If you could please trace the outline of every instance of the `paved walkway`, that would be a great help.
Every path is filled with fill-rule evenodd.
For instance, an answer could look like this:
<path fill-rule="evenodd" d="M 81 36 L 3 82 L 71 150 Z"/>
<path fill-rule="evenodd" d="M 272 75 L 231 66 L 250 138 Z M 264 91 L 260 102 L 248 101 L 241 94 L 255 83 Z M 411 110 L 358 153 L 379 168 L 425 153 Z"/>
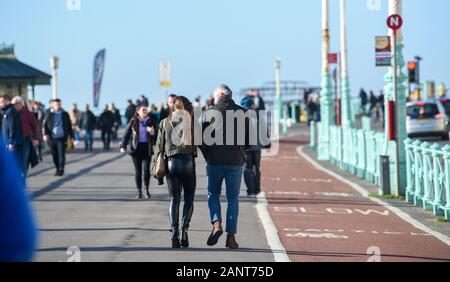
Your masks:
<path fill-rule="evenodd" d="M 206 240 L 210 232 L 209 213 L 207 205 L 207 197 L 205 165 L 201 158 L 197 161 L 198 183 L 195 209 L 190 233 L 191 249 L 171 250 L 168 216 L 169 197 L 166 186 L 158 186 L 153 178 L 151 187 L 153 198 L 148 200 L 135 200 L 135 193 L 132 162 L 128 155 L 121 155 L 117 152 L 102 153 L 97 147 L 92 155 L 79 152 L 69 154 L 65 177 L 55 179 L 50 157 L 45 157 L 45 162 L 32 171 L 29 180 L 29 187 L 34 199 L 34 205 L 40 230 L 40 242 L 35 261 L 55 262 L 68 260 L 71 256 L 66 253 L 69 247 L 76 246 L 81 250 L 81 260 L 86 262 L 97 261 L 158 261 L 209 261 L 213 262 L 228 261 L 232 262 L 259 261 L 274 261 L 274 256 L 266 241 L 264 229 L 260 222 L 256 209 L 256 200 L 241 198 L 240 217 L 238 239 L 242 249 L 233 251 L 224 248 L 226 236 L 223 236 L 216 247 L 211 248 L 206 246 Z"/>
<path fill-rule="evenodd" d="M 286 249 L 291 261 L 360 261 L 450 261 L 450 246 L 440 240 L 403 219 L 392 210 L 363 196 L 348 184 L 328 173 L 319 169 L 309 161 L 307 156 L 302 156 L 299 147 L 308 145 L 310 139 L 306 136 L 286 138 L 281 142 L 280 153 L 274 158 L 264 158 L 262 169 L 264 177 L 262 182 L 268 198 L 270 214 L 281 236 L 281 240 Z"/>
<path fill-rule="evenodd" d="M 294 131 L 281 141 L 279 154 L 274 157 L 264 157 L 262 163 L 263 187 L 268 203 L 269 216 L 265 216 L 264 197 L 257 200 L 241 197 L 238 241 L 243 249 L 232 251 L 224 248 L 224 237 L 214 248 L 206 247 L 206 240 L 210 232 L 209 213 L 207 206 L 205 164 L 201 156 L 197 162 L 198 184 L 195 209 L 190 233 L 191 249 L 171 250 L 168 217 L 169 199 L 166 186 L 157 186 L 152 178 L 152 200 L 136 200 L 133 179 L 133 167 L 129 156 L 113 152 L 103 153 L 98 148 L 92 153 L 86 154 L 77 151 L 68 155 L 67 175 L 62 178 L 55 178 L 49 157 L 32 172 L 29 182 L 40 230 L 40 241 L 36 261 L 66 261 L 71 256 L 67 254 L 68 248 L 74 246 L 81 249 L 81 261 L 154 261 L 269 262 L 274 260 L 274 252 L 278 260 L 285 260 L 283 245 L 291 261 L 450 261 L 450 249 L 447 235 L 439 240 L 433 230 L 425 228 L 418 222 L 402 213 L 403 208 L 398 205 L 393 207 L 368 198 L 339 174 L 326 169 L 300 150 L 300 146 L 307 146 L 309 137 L 306 130 Z M 271 229 L 271 220 L 275 225 Z"/>

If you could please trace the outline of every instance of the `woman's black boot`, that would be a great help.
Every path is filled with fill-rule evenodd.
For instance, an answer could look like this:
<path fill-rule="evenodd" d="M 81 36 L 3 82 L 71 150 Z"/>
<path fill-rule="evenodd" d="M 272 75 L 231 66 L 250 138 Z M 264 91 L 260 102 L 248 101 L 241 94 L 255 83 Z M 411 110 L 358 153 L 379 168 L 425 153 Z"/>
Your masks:
<path fill-rule="evenodd" d="M 181 246 L 184 248 L 188 248 L 189 246 L 188 229 L 188 227 L 187 226 L 183 226 L 181 236 Z"/>
<path fill-rule="evenodd" d="M 172 233 L 172 248 L 179 248 L 181 247 L 179 235 L 179 231 L 178 227 L 173 227 L 171 231 Z"/>

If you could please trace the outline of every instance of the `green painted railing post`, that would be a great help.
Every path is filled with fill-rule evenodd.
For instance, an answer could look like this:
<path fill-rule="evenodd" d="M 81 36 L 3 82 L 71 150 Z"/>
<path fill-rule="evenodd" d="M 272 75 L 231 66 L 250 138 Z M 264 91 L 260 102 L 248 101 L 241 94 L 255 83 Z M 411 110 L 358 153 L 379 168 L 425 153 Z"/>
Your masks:
<path fill-rule="evenodd" d="M 414 161 L 415 167 L 414 165 L 415 171 L 415 185 L 414 204 L 418 206 L 422 204 L 423 190 L 422 180 L 423 176 L 422 162 L 421 149 L 420 147 L 421 143 L 418 139 L 414 143 Z"/>
<path fill-rule="evenodd" d="M 349 148 L 350 150 L 350 159 L 349 172 L 353 174 L 356 174 L 357 158 L 358 139 L 354 129 L 352 127 L 349 131 L 349 133 L 351 137 L 351 147 Z"/>
<path fill-rule="evenodd" d="M 450 219 L 450 145 L 446 145 L 443 149 L 445 166 L 444 164 L 445 178 L 445 183 L 444 188 L 445 186 L 446 201 L 445 210 L 444 208 L 445 216 L 446 220 L 449 221 Z"/>
<path fill-rule="evenodd" d="M 406 158 L 407 179 L 406 196 L 406 201 L 411 202 L 415 201 L 414 200 L 414 185 L 415 181 L 414 176 L 414 168 L 412 167 L 413 163 L 414 152 L 413 151 L 413 140 L 409 139 L 408 138 L 405 142 Z"/>
<path fill-rule="evenodd" d="M 424 142 L 421 146 L 422 152 L 423 162 L 422 160 L 423 176 L 423 186 L 424 194 L 422 200 L 422 204 L 424 209 L 427 210 L 431 210 L 432 208 L 432 200 L 433 202 L 432 193 L 432 189 L 431 185 L 433 177 L 432 171 L 433 172 L 431 164 L 431 154 L 430 149 L 431 145 L 427 142 Z"/>
<path fill-rule="evenodd" d="M 316 126 L 316 122 L 314 121 L 312 121 L 310 125 L 310 146 L 312 149 L 316 149 L 317 144 L 316 143 L 316 137 L 317 139 L 316 132 L 317 134 Z"/>
<path fill-rule="evenodd" d="M 298 104 L 296 103 L 291 103 L 291 110 L 292 122 L 293 124 L 297 124 L 299 121 L 299 116 L 297 116 L 297 108 Z"/>
<path fill-rule="evenodd" d="M 365 133 L 366 145 L 366 153 L 367 151 L 366 160 L 366 170 L 364 178 L 368 181 L 370 182 L 374 182 L 374 176 L 373 178 L 374 171 L 374 167 L 376 162 L 375 159 L 377 158 L 377 154 L 375 149 L 375 145 L 374 132 L 370 131 L 366 131 Z"/>
<path fill-rule="evenodd" d="M 364 116 L 363 118 L 362 116 L 362 129 L 368 131 L 372 130 L 371 129 L 371 119 L 368 117 Z"/>
<path fill-rule="evenodd" d="M 357 130 L 356 135 L 357 133 L 358 141 L 358 160 L 357 171 L 357 175 L 362 178 L 365 176 L 366 166 L 366 143 L 365 134 L 364 130 Z"/>
<path fill-rule="evenodd" d="M 440 158 L 444 156 L 442 153 L 441 148 L 438 144 L 434 144 L 431 148 L 432 152 L 433 162 L 433 182 L 434 200 L 430 204 L 432 208 L 434 215 L 443 215 L 442 209 L 445 205 L 443 198 L 443 191 L 445 191 L 444 184 L 445 178 L 440 178 L 444 176 L 444 171 L 441 170 L 442 167 Z"/>
<path fill-rule="evenodd" d="M 345 172 L 346 171 L 349 169 L 349 156 L 350 146 L 349 132 L 350 128 L 348 127 L 343 127 L 342 130 L 343 142 L 342 146 L 343 145 L 342 164 L 342 168 Z"/>

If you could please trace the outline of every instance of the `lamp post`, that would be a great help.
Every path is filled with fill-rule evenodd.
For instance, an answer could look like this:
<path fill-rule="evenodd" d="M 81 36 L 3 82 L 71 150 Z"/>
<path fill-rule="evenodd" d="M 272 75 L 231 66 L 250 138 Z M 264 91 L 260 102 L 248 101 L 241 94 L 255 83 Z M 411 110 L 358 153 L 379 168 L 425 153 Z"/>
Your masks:
<path fill-rule="evenodd" d="M 283 111 L 282 107 L 281 90 L 281 79 L 280 81 L 281 74 L 280 76 L 281 68 L 281 59 L 277 58 L 274 65 L 275 69 L 275 86 L 276 94 L 274 106 L 275 111 L 274 114 L 274 132 L 276 137 L 280 136 L 280 126 L 281 118 Z"/>
<path fill-rule="evenodd" d="M 396 182 L 391 185 L 395 190 L 391 192 L 397 195 L 404 195 L 406 184 L 406 156 L 404 140 L 407 138 L 406 125 L 406 105 L 407 89 L 406 85 L 407 77 L 402 70 L 405 65 L 403 53 L 404 44 L 403 43 L 403 34 L 401 30 L 396 31 L 396 37 L 394 40 L 394 31 L 389 28 L 389 34 L 393 40 L 392 44 L 392 48 L 396 48 L 396 57 L 395 59 L 397 68 L 395 69 L 391 67 L 385 77 L 386 86 L 385 87 L 385 108 L 388 109 L 388 105 L 390 101 L 394 101 L 396 105 L 395 110 L 395 118 L 396 122 L 395 126 L 396 136 L 396 141 L 386 141 L 385 153 L 386 153 L 393 157 L 393 161 L 396 168 L 391 176 L 391 180 Z M 389 15 L 402 15 L 402 0 L 389 0 Z M 385 138 L 388 138 L 389 132 L 388 126 L 386 126 Z M 397 97 L 395 97 L 394 85 L 397 85 Z M 385 120 L 388 120 L 388 111 L 385 112 Z"/>
<path fill-rule="evenodd" d="M 325 161 L 330 159 L 330 127 L 334 122 L 334 104 L 332 90 L 332 84 L 330 75 L 328 59 L 329 49 L 329 42 L 330 38 L 329 33 L 329 0 L 322 0 L 322 30 L 323 34 L 322 43 L 322 78 L 320 98 L 321 120 L 320 127 L 319 125 L 318 159 Z"/>
<path fill-rule="evenodd" d="M 350 90 L 348 73 L 347 54 L 348 54 L 347 47 L 347 42 L 346 19 L 346 0 L 340 0 L 340 39 L 341 57 L 340 55 L 341 73 L 341 123 L 343 127 L 351 127 L 353 121 L 353 117 L 351 116 L 350 101 Z"/>
<path fill-rule="evenodd" d="M 57 99 L 58 95 L 57 94 L 57 70 L 59 66 L 59 58 L 55 56 L 52 56 L 50 59 L 50 65 L 52 69 L 52 99 Z"/>

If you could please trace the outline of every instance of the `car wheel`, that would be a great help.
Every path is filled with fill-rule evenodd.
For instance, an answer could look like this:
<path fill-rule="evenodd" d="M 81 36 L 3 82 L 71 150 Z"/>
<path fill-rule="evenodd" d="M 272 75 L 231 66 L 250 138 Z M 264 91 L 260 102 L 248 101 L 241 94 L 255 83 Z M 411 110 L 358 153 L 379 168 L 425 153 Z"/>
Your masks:
<path fill-rule="evenodd" d="M 442 136 L 442 140 L 445 141 L 449 141 L 450 139 L 450 133 L 446 133 Z"/>

